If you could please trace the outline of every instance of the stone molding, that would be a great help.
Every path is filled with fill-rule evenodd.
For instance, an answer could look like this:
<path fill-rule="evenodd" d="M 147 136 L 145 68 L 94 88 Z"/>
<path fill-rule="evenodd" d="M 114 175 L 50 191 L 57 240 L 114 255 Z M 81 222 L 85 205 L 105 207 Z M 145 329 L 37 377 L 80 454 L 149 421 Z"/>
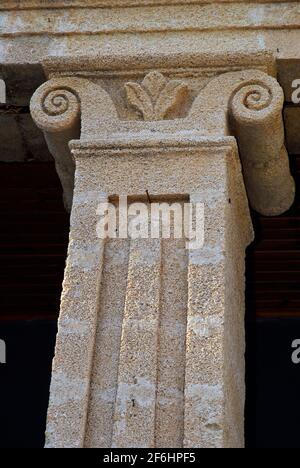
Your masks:
<path fill-rule="evenodd" d="M 31 101 L 31 111 L 33 119 L 45 133 L 58 167 L 63 163 L 64 169 L 61 179 L 65 189 L 66 206 L 70 209 L 72 197 L 70 190 L 74 167 L 68 148 L 69 140 L 78 138 L 78 129 L 81 113 L 81 132 L 80 137 L 81 141 L 111 139 L 118 140 L 119 136 L 128 137 L 133 141 L 136 135 L 148 135 L 154 132 L 163 139 L 165 135 L 180 130 L 192 139 L 195 132 L 199 132 L 203 136 L 221 136 L 232 135 L 237 138 L 249 200 L 254 209 L 265 215 L 279 214 L 287 210 L 293 202 L 295 191 L 294 182 L 290 174 L 288 158 L 284 143 L 284 131 L 282 113 L 284 99 L 283 92 L 276 79 L 259 70 L 243 70 L 221 74 L 208 81 L 205 85 L 198 83 L 199 88 L 187 107 L 181 103 L 182 113 L 181 119 L 171 114 L 165 117 L 166 112 L 160 110 L 155 116 L 153 104 L 148 95 L 147 108 L 144 101 L 143 117 L 140 112 L 126 115 L 126 103 L 122 114 L 119 103 L 121 90 L 128 98 L 128 83 L 125 76 L 123 87 L 119 81 L 113 91 L 105 86 L 105 82 L 98 83 L 93 80 L 76 77 L 76 72 L 71 76 L 52 78 L 37 90 Z M 139 83 L 130 84 L 130 90 L 144 90 L 146 79 L 154 94 L 162 85 L 166 88 L 167 81 L 159 71 L 154 70 Z M 189 86 L 189 79 L 179 82 L 170 80 L 172 90 L 188 92 Z M 180 95 L 180 103 L 183 97 L 181 92 L 177 95 L 165 95 L 164 105 L 170 108 L 178 101 L 171 101 Z M 66 187 L 63 175 L 68 174 Z M 150 85 L 149 75 L 153 79 Z M 132 103 L 134 98 L 129 94 Z"/>
<path fill-rule="evenodd" d="M 195 80 L 199 91 L 198 80 L 212 78 L 224 73 L 250 69 L 256 69 L 275 77 L 277 72 L 274 57 L 272 51 L 255 49 L 255 51 L 245 51 L 221 53 L 215 52 L 192 52 L 188 51 L 182 52 L 173 50 L 171 53 L 162 51 L 156 52 L 143 51 L 143 53 L 110 54 L 62 56 L 51 56 L 43 58 L 42 63 L 47 79 L 68 76 L 72 76 L 93 79 L 114 80 L 123 78 L 129 80 L 143 79 L 146 75 L 154 70 L 174 79 L 182 79 Z M 126 67 L 123 66 L 126 61 Z"/>
<path fill-rule="evenodd" d="M 200 1 L 144 0 L 126 0 L 56 1 L 44 1 L 26 0 L 21 2 L 17 1 L 3 1 L 0 6 L 0 19 L 1 25 L 0 38 L 1 64 L 5 67 L 12 65 L 21 64 L 29 68 L 41 62 L 46 54 L 54 56 L 59 55 L 63 57 L 80 55 L 83 50 L 88 54 L 98 53 L 110 55 L 117 53 L 131 53 L 137 55 L 149 53 L 155 54 L 163 51 L 167 54 L 178 52 L 205 52 L 218 51 L 225 56 L 233 51 L 248 53 L 256 51 L 271 50 L 277 59 L 299 58 L 299 1 L 236 1 L 204 2 Z"/>
<path fill-rule="evenodd" d="M 20 4 L 20 0 L 3 0 L 0 6 L 0 10 L 15 10 L 38 9 L 61 8 L 65 9 L 72 8 L 81 8 L 110 7 L 116 7 L 147 6 L 172 5 L 207 4 L 207 0 L 43 0 L 43 3 L 39 0 L 23 0 Z M 249 3 L 248 0 L 210 0 L 210 4 L 239 3 Z M 297 0 L 256 0 L 255 3 L 290 3 L 297 2 Z"/>
<path fill-rule="evenodd" d="M 2 20 L 0 37 L 41 35 L 54 36 L 114 34 L 123 33 L 178 32 L 182 31 L 197 32 L 262 30 L 269 29 L 292 29 L 300 27 L 299 16 L 299 3 L 295 2 L 270 3 L 266 5 L 255 2 L 227 3 L 222 2 L 216 4 L 206 3 L 182 3 L 177 4 L 164 3 L 151 6 L 133 6 L 129 8 L 111 7 L 111 5 L 98 9 L 99 14 L 95 15 L 94 8 L 66 8 L 64 16 L 64 22 L 61 22 L 61 8 L 51 8 L 51 21 L 45 14 L 40 14 L 33 31 L 32 26 L 32 9 L 19 9 L 17 18 L 14 10 L 2 10 Z"/>

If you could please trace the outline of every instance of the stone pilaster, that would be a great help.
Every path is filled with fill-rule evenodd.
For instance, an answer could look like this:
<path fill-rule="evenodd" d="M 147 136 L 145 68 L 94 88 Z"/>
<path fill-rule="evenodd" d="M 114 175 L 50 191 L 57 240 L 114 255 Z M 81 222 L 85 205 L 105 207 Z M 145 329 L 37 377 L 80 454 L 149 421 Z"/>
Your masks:
<path fill-rule="evenodd" d="M 261 70 L 249 69 L 220 71 L 217 59 L 211 61 L 214 67 L 213 77 L 203 79 L 207 58 L 194 59 L 180 68 L 170 56 L 169 62 L 146 63 L 124 70 L 117 60 L 109 65 L 96 59 L 87 60 L 84 75 L 76 60 L 65 64 L 64 78 L 61 63 L 48 62 L 47 67 L 52 69 L 51 79 L 35 93 L 31 105 L 33 118 L 44 131 L 58 165 L 60 161 L 60 149 L 71 173 L 75 160 L 75 187 L 73 196 L 70 184 L 65 183 L 65 199 L 72 200 L 70 242 L 53 370 L 47 430 L 47 447 L 243 447 L 244 377 L 244 260 L 246 247 L 253 238 L 248 199 L 254 208 L 265 214 L 281 213 L 289 207 L 294 198 L 294 184 L 290 174 L 284 143 L 282 116 L 283 93 L 276 80 Z M 203 206 L 204 242 L 193 249 L 183 238 L 131 239 L 119 233 L 106 239 L 99 238 L 99 204 L 105 202 L 117 207 L 121 196 L 126 196 L 130 205 L 139 202 L 150 208 L 156 203 L 169 203 L 182 207 L 187 203 Z M 69 143 L 71 132 L 77 139 Z M 76 137 L 80 122 L 80 138 Z"/>

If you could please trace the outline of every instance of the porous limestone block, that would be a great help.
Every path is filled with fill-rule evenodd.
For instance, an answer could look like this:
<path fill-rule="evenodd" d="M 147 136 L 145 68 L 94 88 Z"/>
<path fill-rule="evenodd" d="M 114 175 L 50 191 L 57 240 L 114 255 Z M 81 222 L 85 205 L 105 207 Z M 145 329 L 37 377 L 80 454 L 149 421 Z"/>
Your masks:
<path fill-rule="evenodd" d="M 175 133 L 171 144 L 150 146 L 140 137 L 139 143 L 120 142 L 115 149 L 102 142 L 72 142 L 71 147 L 76 163 L 75 189 L 69 252 L 59 324 L 58 343 L 54 362 L 47 431 L 47 447 L 187 447 L 243 447 L 244 369 L 244 261 L 246 247 L 252 239 L 252 228 L 236 144 L 233 138 L 213 139 L 199 138 L 193 145 L 181 144 Z M 205 223 L 205 240 L 203 248 L 186 250 L 186 239 L 97 239 L 97 203 L 125 193 L 134 200 L 147 200 L 145 190 L 155 200 L 204 202 Z"/>

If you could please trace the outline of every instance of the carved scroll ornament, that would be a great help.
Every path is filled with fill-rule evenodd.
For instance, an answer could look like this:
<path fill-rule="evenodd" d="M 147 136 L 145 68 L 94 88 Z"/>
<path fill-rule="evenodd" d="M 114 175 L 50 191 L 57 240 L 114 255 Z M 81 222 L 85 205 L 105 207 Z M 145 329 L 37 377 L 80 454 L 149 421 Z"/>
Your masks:
<path fill-rule="evenodd" d="M 288 157 L 284 144 L 284 130 L 282 112 L 284 99 L 282 90 L 277 81 L 263 72 L 256 70 L 246 70 L 220 75 L 210 81 L 200 92 L 186 118 L 169 120 L 163 128 L 161 123 L 173 111 L 183 104 L 187 95 L 188 85 L 178 80 L 168 80 L 158 71 L 149 72 L 141 83 L 127 82 L 125 86 L 128 102 L 143 115 L 144 122 L 135 123 L 120 120 L 113 100 L 101 87 L 88 80 L 74 77 L 54 79 L 41 86 L 32 98 L 31 107 L 32 117 L 45 134 L 50 150 L 54 156 L 58 172 L 64 187 L 66 207 L 71 208 L 75 169 L 68 145 L 71 139 L 96 139 L 113 135 L 123 135 L 129 138 L 131 133 L 148 132 L 153 130 L 155 126 L 162 136 L 165 131 L 187 131 L 192 135 L 193 129 L 203 129 L 204 135 L 232 135 L 236 137 L 239 148 L 247 191 L 251 206 L 263 215 L 277 215 L 287 210 L 293 202 L 295 194 L 295 185 L 290 173 Z"/>
<path fill-rule="evenodd" d="M 294 201 L 295 191 L 295 184 L 290 172 L 289 160 L 286 148 L 282 112 L 284 100 L 283 91 L 276 80 L 266 76 L 264 80 L 259 80 L 247 82 L 239 87 L 232 95 L 229 108 L 232 132 L 237 138 L 240 156 L 242 161 L 245 182 L 251 205 L 254 209 L 262 214 L 269 216 L 280 214 L 288 210 Z"/>

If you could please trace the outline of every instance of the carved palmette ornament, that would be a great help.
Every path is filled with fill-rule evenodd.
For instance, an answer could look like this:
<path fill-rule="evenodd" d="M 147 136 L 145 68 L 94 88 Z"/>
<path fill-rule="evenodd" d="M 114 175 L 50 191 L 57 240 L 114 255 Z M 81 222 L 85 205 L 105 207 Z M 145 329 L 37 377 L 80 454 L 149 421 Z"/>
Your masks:
<path fill-rule="evenodd" d="M 169 112 L 175 109 L 183 101 L 186 96 L 188 88 L 186 84 L 180 81 L 174 80 L 169 81 L 159 72 L 153 71 L 146 76 L 141 84 L 133 82 L 128 82 L 125 86 L 127 97 L 129 104 L 139 111 L 142 115 L 145 121 L 152 121 L 163 120 Z"/>
<path fill-rule="evenodd" d="M 242 70 L 236 72 L 221 74 L 210 80 L 200 91 L 187 112 L 191 100 L 187 94 L 188 86 L 185 82 L 165 78 L 159 71 L 153 71 L 147 74 L 143 81 L 138 83 L 130 82 L 125 85 L 128 103 L 140 112 L 142 119 L 151 122 L 151 130 L 154 128 L 152 122 L 157 121 L 159 131 L 172 128 L 193 129 L 197 132 L 203 130 L 203 135 L 233 135 L 237 141 L 248 195 L 252 208 L 264 215 L 270 216 L 281 214 L 293 204 L 295 193 L 295 184 L 290 172 L 289 161 L 285 145 L 285 137 L 282 113 L 284 93 L 276 79 L 258 70 Z M 44 131 L 49 148 L 55 159 L 57 170 L 64 186 L 65 202 L 67 209 L 71 208 L 74 180 L 75 163 L 69 148 L 69 140 L 99 138 L 99 128 L 126 133 L 131 126 L 121 121 L 116 107 L 109 93 L 93 81 L 74 76 L 53 78 L 39 88 L 34 94 L 31 101 L 31 114 L 38 127 Z M 163 119 L 176 119 L 177 123 L 162 125 Z M 137 126 L 136 130 L 150 128 L 147 123 Z M 182 120 L 179 127 L 178 120 L 181 116 Z"/>

